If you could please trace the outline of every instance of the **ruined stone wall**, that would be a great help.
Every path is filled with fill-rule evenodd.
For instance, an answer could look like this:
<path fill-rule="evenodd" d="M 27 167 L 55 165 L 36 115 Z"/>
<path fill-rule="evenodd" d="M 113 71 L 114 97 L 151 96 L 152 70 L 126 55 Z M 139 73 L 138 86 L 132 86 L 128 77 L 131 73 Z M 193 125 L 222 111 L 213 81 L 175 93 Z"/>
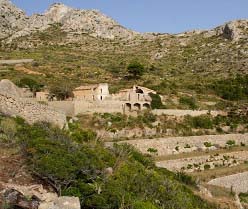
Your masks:
<path fill-rule="evenodd" d="M 66 124 L 66 115 L 60 112 L 55 110 L 54 108 L 34 102 L 20 98 L 16 98 L 6 94 L 0 93 L 0 112 L 1 112 L 6 115 L 14 116 L 18 116 L 24 118 L 27 122 L 31 124 L 36 122 L 43 121 L 51 123 L 59 127 L 59 128 L 63 128 Z"/>

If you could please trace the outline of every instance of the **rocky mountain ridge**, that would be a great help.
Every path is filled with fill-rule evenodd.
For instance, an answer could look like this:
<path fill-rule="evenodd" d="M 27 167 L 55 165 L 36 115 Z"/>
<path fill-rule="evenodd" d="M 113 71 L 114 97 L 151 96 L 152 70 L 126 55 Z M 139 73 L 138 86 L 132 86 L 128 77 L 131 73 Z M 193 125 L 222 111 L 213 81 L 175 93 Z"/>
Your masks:
<path fill-rule="evenodd" d="M 60 3 L 56 3 L 50 6 L 50 8 L 43 14 L 35 14 L 29 17 L 23 11 L 18 8 L 8 0 L 0 0 L 0 11 L 1 15 L 0 20 L 0 39 L 7 39 L 8 42 L 16 38 L 24 36 L 29 35 L 33 32 L 38 31 L 43 31 L 50 27 L 51 25 L 56 24 L 60 25 L 63 31 L 70 33 L 76 33 L 82 34 L 86 33 L 94 37 L 98 37 L 102 38 L 113 39 L 117 37 L 128 39 L 139 33 L 127 29 L 118 24 L 117 22 L 96 10 L 80 10 L 71 8 Z"/>
<path fill-rule="evenodd" d="M 152 33 L 146 33 L 142 34 L 125 28 L 109 17 L 96 10 L 81 10 L 72 8 L 60 3 L 56 3 L 50 6 L 50 8 L 43 14 L 35 14 L 31 16 L 27 16 L 22 10 L 18 8 L 8 0 L 0 0 L 0 40 L 3 39 L 8 43 L 17 38 L 30 35 L 35 32 L 39 31 L 43 31 L 49 28 L 53 25 L 59 25 L 63 31 L 70 35 L 70 36 L 86 34 L 95 37 L 110 39 L 132 39 L 138 36 L 147 39 L 153 39 L 159 36 L 168 36 L 168 34 Z M 203 31 L 194 31 L 177 34 L 176 37 L 180 37 L 187 36 L 198 33 L 203 33 L 207 36 L 222 35 L 226 38 L 235 41 L 237 41 L 243 38 L 247 37 L 248 24 L 248 20 L 238 20 L 230 22 L 211 30 Z"/>

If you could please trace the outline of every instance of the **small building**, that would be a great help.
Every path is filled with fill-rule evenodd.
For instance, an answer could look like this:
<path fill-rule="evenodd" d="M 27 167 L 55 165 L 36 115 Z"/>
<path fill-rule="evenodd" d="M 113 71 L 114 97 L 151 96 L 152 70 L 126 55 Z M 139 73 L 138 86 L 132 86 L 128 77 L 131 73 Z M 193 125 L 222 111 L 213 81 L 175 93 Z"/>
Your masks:
<path fill-rule="evenodd" d="M 125 111 L 139 110 L 148 109 L 150 108 L 150 104 L 152 100 L 149 94 L 151 93 L 156 94 L 156 92 L 152 90 L 145 87 L 138 86 L 134 85 L 133 88 L 121 90 L 117 95 L 118 98 L 125 103 L 124 108 L 125 106 Z"/>
<path fill-rule="evenodd" d="M 73 95 L 75 100 L 79 100 L 94 101 L 101 101 L 107 99 L 105 98 L 109 96 L 109 91 L 108 84 L 106 83 L 99 83 L 101 84 L 92 85 L 88 85 L 77 87 L 77 88 L 73 90 Z"/>
<path fill-rule="evenodd" d="M 39 101 L 48 101 L 49 99 L 49 94 L 50 96 L 49 92 L 36 92 L 36 100 Z"/>

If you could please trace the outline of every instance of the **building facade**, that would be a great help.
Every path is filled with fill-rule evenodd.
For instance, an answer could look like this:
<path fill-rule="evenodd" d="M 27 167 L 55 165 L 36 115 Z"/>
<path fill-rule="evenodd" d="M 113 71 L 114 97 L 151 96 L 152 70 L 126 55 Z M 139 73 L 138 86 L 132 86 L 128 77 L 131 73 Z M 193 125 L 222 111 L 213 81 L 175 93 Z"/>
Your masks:
<path fill-rule="evenodd" d="M 78 87 L 73 90 L 73 96 L 72 101 L 47 101 L 49 106 L 50 105 L 64 112 L 69 116 L 73 116 L 81 114 L 94 113 L 113 113 L 115 112 L 126 113 L 148 109 L 151 107 L 151 100 L 150 93 L 156 94 L 156 92 L 150 89 L 144 87 L 138 86 L 134 86 L 131 88 L 122 90 L 115 94 L 109 94 L 109 87 L 107 83 L 101 83 L 94 85 L 87 85 Z M 41 97 L 42 92 L 36 95 Z M 41 100 L 40 97 L 36 99 Z M 42 97 L 43 100 L 46 97 Z"/>

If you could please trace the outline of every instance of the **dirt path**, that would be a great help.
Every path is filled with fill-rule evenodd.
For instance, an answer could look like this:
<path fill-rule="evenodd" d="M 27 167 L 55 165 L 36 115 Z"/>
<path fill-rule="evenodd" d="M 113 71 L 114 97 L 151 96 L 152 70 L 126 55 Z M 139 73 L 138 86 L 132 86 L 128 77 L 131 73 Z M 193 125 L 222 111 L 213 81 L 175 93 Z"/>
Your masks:
<path fill-rule="evenodd" d="M 23 66 L 19 65 L 18 64 L 15 68 L 15 70 L 23 72 L 27 74 L 34 75 L 45 75 L 45 74 L 31 70 Z"/>

